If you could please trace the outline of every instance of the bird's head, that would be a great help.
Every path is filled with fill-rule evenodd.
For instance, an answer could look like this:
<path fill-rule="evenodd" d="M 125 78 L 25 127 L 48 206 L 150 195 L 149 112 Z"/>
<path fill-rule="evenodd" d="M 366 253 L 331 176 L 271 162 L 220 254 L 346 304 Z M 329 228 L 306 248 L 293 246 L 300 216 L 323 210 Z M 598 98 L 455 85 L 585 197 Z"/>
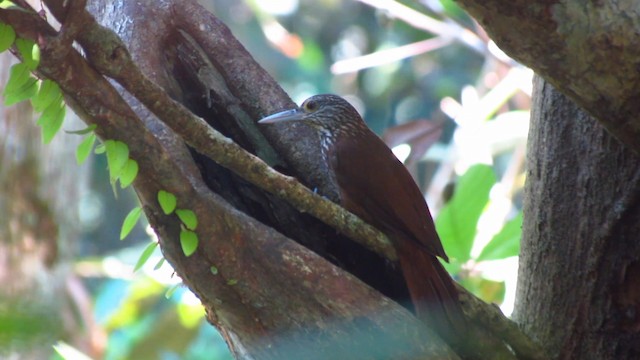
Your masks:
<path fill-rule="evenodd" d="M 321 130 L 323 134 L 327 134 L 331 136 L 336 136 L 346 132 L 351 132 L 358 130 L 367 129 L 364 122 L 354 107 L 341 97 L 329 94 L 322 94 L 313 96 L 304 101 L 299 108 L 280 112 L 266 117 L 257 122 L 260 124 L 268 124 L 292 121 L 303 121 L 315 128 Z"/>

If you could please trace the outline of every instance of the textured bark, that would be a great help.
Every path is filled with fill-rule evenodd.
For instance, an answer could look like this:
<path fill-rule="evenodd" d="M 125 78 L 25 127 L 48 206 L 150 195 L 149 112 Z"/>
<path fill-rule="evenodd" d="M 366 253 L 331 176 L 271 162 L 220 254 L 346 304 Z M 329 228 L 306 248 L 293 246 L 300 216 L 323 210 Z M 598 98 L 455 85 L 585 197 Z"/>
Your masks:
<path fill-rule="evenodd" d="M 640 328 L 640 284 L 637 280 L 640 256 L 638 245 L 638 161 L 640 126 L 638 54 L 639 9 L 635 3 L 614 0 L 594 2 L 570 1 L 559 2 L 545 1 L 484 1 L 460 0 L 460 4 L 472 14 L 506 53 L 533 69 L 547 81 L 536 80 L 530 135 L 524 224 L 515 317 L 527 333 L 549 347 L 549 354 L 554 358 L 601 359 L 634 359 L 639 357 Z M 627 147 L 620 144 L 611 135 L 623 142 Z"/>
<path fill-rule="evenodd" d="M 528 153 L 525 213 L 516 306 L 514 317 L 528 333 L 544 344 L 552 357 L 560 359 L 637 359 L 640 355 L 640 245 L 640 158 L 610 135 L 598 122 L 543 80 L 538 77 L 534 83 L 534 100 Z"/>

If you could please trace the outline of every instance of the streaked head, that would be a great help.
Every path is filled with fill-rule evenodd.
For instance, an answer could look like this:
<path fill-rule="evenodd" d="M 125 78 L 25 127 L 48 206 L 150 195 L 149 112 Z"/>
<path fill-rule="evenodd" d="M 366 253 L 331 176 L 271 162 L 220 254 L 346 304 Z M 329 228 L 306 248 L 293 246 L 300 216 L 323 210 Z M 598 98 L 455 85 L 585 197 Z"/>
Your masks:
<path fill-rule="evenodd" d="M 257 122 L 260 124 L 268 124 L 292 121 L 304 121 L 315 127 L 336 134 L 348 129 L 356 129 L 362 126 L 366 129 L 364 122 L 356 110 L 344 99 L 336 95 L 327 94 L 313 96 L 304 101 L 299 108 L 280 112 L 266 117 Z"/>

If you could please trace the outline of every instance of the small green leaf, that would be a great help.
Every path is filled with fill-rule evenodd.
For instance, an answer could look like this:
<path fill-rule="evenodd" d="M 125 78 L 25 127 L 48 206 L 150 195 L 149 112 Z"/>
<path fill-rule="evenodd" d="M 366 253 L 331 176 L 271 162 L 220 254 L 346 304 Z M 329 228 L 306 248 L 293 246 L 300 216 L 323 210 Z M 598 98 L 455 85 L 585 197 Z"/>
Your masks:
<path fill-rule="evenodd" d="M 175 292 L 180 286 L 180 284 L 175 284 L 166 291 L 165 296 L 166 299 L 169 299 Z"/>
<path fill-rule="evenodd" d="M 126 163 L 129 158 L 129 149 L 127 145 L 123 142 L 114 140 L 108 140 L 104 142 L 106 150 L 107 161 L 110 175 L 111 182 L 114 183 L 119 178 Z"/>
<path fill-rule="evenodd" d="M 23 63 L 19 63 L 13 65 L 10 70 L 9 79 L 2 94 L 5 96 L 10 93 L 14 93 L 18 91 L 31 78 L 31 73 L 28 67 Z"/>
<path fill-rule="evenodd" d="M 15 40 L 15 44 L 22 57 L 23 63 L 31 70 L 35 70 L 39 64 L 40 56 L 40 52 L 38 46 L 36 45 L 34 41 L 28 39 L 18 38 Z"/>
<path fill-rule="evenodd" d="M 57 100 L 62 101 L 62 94 L 58 85 L 54 82 L 48 79 L 46 79 L 40 82 L 38 93 L 31 99 L 31 103 L 33 107 L 36 112 L 41 112 L 45 110 L 52 103 Z"/>
<path fill-rule="evenodd" d="M 217 275 L 218 273 L 218 271 L 217 267 L 213 266 L 212 267 L 211 265 L 210 270 L 213 275 Z"/>
<path fill-rule="evenodd" d="M 477 261 L 492 260 L 497 260 L 515 256 L 519 254 L 522 229 L 523 215 L 522 210 L 518 215 L 506 223 L 503 227 L 483 249 L 480 255 L 478 256 Z"/>
<path fill-rule="evenodd" d="M 56 103 L 52 103 L 43 111 L 41 115 L 35 123 L 39 126 L 43 126 L 49 122 L 54 121 L 52 120 L 56 118 L 56 113 L 60 111 L 60 108 L 65 104 L 61 101 Z"/>
<path fill-rule="evenodd" d="M 91 134 L 85 138 L 78 146 L 76 150 L 76 160 L 79 165 L 85 162 L 91 152 L 94 142 L 95 144 L 96 136 L 95 134 Z"/>
<path fill-rule="evenodd" d="M 184 225 L 190 230 L 195 230 L 198 224 L 198 222 L 197 218 L 195 214 L 192 210 L 184 209 L 178 209 L 177 208 L 176 213 Z"/>
<path fill-rule="evenodd" d="M 227 285 L 233 286 L 237 284 L 238 282 L 238 280 L 236 279 L 230 279 L 227 281 Z"/>
<path fill-rule="evenodd" d="M 165 262 L 165 258 L 163 256 L 156 264 L 153 269 L 156 270 L 160 269 L 164 263 Z"/>
<path fill-rule="evenodd" d="M 91 125 L 87 127 L 84 129 L 72 131 L 66 131 L 65 129 L 65 133 L 71 134 L 80 135 L 88 134 L 94 131 L 97 127 L 97 125 L 95 124 L 91 124 Z"/>
<path fill-rule="evenodd" d="M 196 233 L 185 229 L 180 231 L 180 241 L 183 252 L 187 257 L 191 256 L 196 250 L 198 245 L 198 238 Z"/>
<path fill-rule="evenodd" d="M 10 48 L 14 42 L 16 37 L 14 29 L 9 25 L 0 22 L 0 52 L 3 52 Z"/>
<path fill-rule="evenodd" d="M 148 260 L 158 245 L 158 243 L 156 242 L 151 242 L 143 251 L 134 268 L 134 272 L 138 271 Z"/>
<path fill-rule="evenodd" d="M 162 190 L 161 189 L 158 193 L 158 201 L 164 213 L 167 215 L 171 214 L 175 210 L 177 202 L 175 195 L 166 191 Z"/>
<path fill-rule="evenodd" d="M 39 46 L 36 44 L 34 44 L 33 48 L 32 46 L 31 56 L 32 60 L 36 63 L 36 67 L 38 66 L 41 58 L 41 52 Z"/>
<path fill-rule="evenodd" d="M 37 79 L 30 77 L 21 87 L 10 92 L 5 92 L 5 100 L 4 102 L 6 106 L 9 106 L 31 98 L 37 94 Z"/>
<path fill-rule="evenodd" d="M 139 170 L 138 163 L 132 159 L 128 159 L 120 175 L 120 184 L 122 189 L 130 186 L 137 176 Z"/>
<path fill-rule="evenodd" d="M 95 147 L 94 152 L 96 154 L 102 154 L 106 152 L 106 147 L 103 142 Z"/>
<path fill-rule="evenodd" d="M 43 112 L 41 116 L 36 123 L 41 126 L 43 143 L 48 144 L 59 130 L 61 128 L 66 112 L 66 108 L 65 103 L 61 101 L 58 103 L 53 103 Z"/>
<path fill-rule="evenodd" d="M 9 0 L 3 0 L 1 1 L 0 2 L 0 9 L 11 10 L 9 9 L 23 10 L 25 10 L 24 9 L 16 5 L 16 4 Z"/>
<path fill-rule="evenodd" d="M 133 229 L 137 223 L 142 213 L 142 209 L 139 206 L 132 209 L 125 218 L 122 225 L 120 235 L 120 240 L 123 240 Z"/>

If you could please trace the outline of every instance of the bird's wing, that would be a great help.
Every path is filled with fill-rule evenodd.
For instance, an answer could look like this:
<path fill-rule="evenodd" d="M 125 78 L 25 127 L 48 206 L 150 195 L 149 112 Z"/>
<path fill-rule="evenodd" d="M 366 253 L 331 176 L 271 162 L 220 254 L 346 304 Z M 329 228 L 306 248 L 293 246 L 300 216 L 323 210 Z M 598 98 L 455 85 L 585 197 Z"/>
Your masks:
<path fill-rule="evenodd" d="M 390 236 L 399 235 L 417 242 L 432 254 L 448 260 L 434 226 L 430 212 L 422 194 L 410 174 L 381 139 L 371 131 L 364 136 L 359 136 L 340 143 L 329 156 L 329 161 L 336 175 L 336 180 L 340 188 L 343 206 Z"/>

